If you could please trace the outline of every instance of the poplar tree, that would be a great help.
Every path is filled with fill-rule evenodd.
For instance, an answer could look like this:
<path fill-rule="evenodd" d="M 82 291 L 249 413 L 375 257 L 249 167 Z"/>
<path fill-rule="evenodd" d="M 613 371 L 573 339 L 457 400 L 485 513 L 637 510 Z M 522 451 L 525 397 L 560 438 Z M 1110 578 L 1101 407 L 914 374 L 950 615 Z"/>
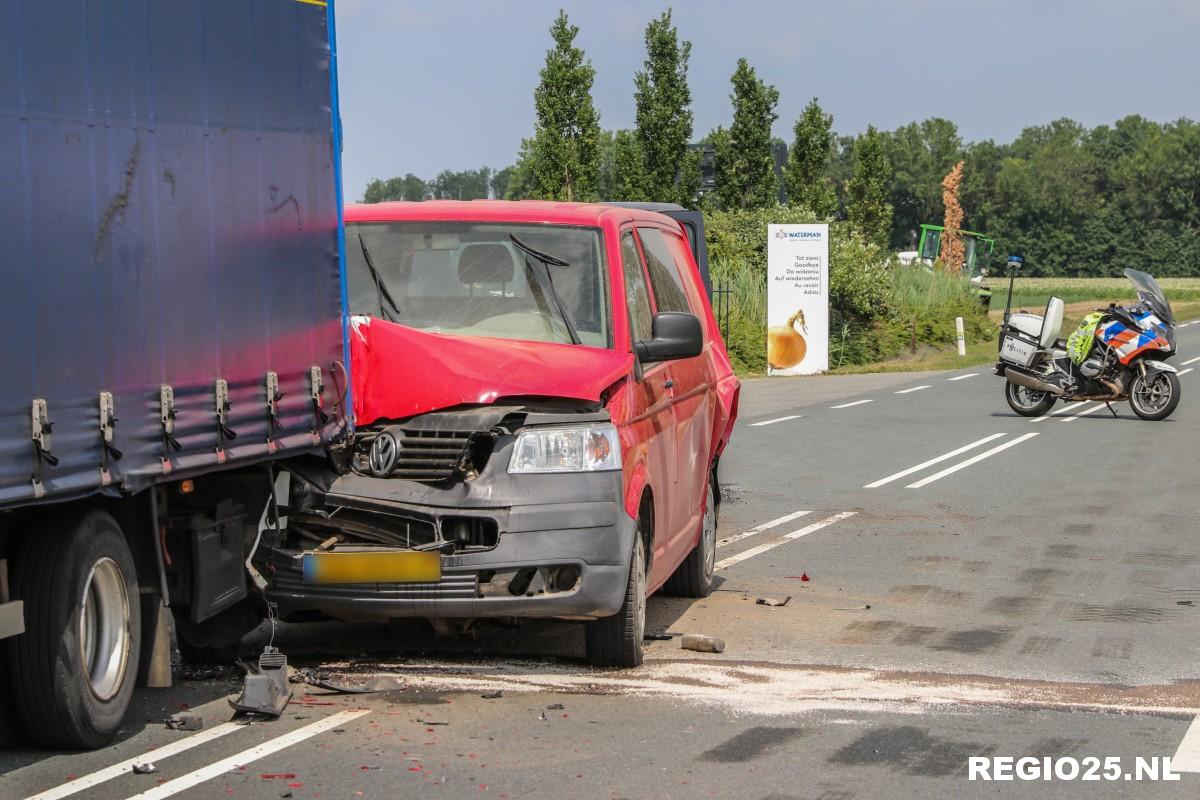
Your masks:
<path fill-rule="evenodd" d="M 646 58 L 643 69 L 635 74 L 636 141 L 641 170 L 640 191 L 644 200 L 692 205 L 699 182 L 699 154 L 688 147 L 693 133 L 693 118 L 690 89 L 686 80 L 692 43 L 680 40 L 669 8 L 657 19 L 650 22 L 645 31 Z"/>
<path fill-rule="evenodd" d="M 856 139 L 853 149 L 853 172 L 847 186 L 848 202 L 847 215 L 851 225 L 868 240 L 884 248 L 888 248 L 893 209 L 888 200 L 892 170 L 884 149 L 883 139 L 873 126 L 868 126 L 867 131 Z"/>
<path fill-rule="evenodd" d="M 570 24 L 565 11 L 561 10 L 550 30 L 554 45 L 548 52 L 534 96 L 537 119 L 531 150 L 531 170 L 535 192 L 541 198 L 574 201 L 590 200 L 595 198 L 599 168 L 599 118 L 590 94 L 596 72 L 582 50 L 573 44 L 580 28 Z"/>
<path fill-rule="evenodd" d="M 714 138 L 716 185 L 715 193 L 719 205 L 726 210 L 770 207 L 778 202 L 778 180 L 775 173 L 771 129 L 777 117 L 775 110 L 779 97 L 778 91 L 758 78 L 754 70 L 743 57 L 731 77 L 733 114 L 731 127 Z"/>
<path fill-rule="evenodd" d="M 835 144 L 835 135 L 832 129 L 832 116 L 823 112 L 815 97 L 807 105 L 794 125 L 794 139 L 790 148 L 784 175 L 788 204 L 811 209 L 820 217 L 825 218 L 833 215 L 838 205 L 835 191 L 828 175 Z"/>

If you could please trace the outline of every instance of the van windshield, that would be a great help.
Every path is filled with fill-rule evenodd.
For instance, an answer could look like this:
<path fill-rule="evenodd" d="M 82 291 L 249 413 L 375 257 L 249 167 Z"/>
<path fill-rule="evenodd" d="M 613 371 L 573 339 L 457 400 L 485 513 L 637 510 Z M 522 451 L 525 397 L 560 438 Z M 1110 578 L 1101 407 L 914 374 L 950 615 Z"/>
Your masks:
<path fill-rule="evenodd" d="M 354 222 L 345 225 L 349 313 L 373 316 L 423 330 L 454 335 L 490 337 L 611 347 L 607 277 L 600 230 L 586 227 L 472 222 L 411 222 Z"/>

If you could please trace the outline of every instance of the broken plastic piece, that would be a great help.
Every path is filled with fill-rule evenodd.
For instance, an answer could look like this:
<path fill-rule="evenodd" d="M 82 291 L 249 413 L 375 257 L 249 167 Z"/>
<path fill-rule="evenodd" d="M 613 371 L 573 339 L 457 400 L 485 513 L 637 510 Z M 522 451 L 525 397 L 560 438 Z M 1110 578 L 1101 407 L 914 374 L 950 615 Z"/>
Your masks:
<path fill-rule="evenodd" d="M 725 648 L 725 644 L 723 640 L 719 638 L 705 635 L 693 634 L 686 634 L 682 637 L 681 648 L 698 652 L 721 653 Z"/>
<path fill-rule="evenodd" d="M 172 730 L 193 731 L 200 731 L 203 727 L 203 719 L 201 715 L 195 712 L 185 711 L 176 713 L 167 718 L 165 722 L 167 728 Z"/>
<path fill-rule="evenodd" d="M 669 633 L 660 633 L 646 632 L 643 637 L 645 641 L 668 641 L 672 639 L 673 635 Z"/>
<path fill-rule="evenodd" d="M 781 607 L 787 605 L 791 598 L 790 594 L 782 599 L 767 597 L 760 597 L 756 599 L 756 604 L 772 607 Z"/>
<path fill-rule="evenodd" d="M 801 576 L 800 579 L 803 582 L 808 582 L 810 579 L 807 575 L 805 571 Z"/>
<path fill-rule="evenodd" d="M 485 693 L 480 696 L 484 699 L 498 699 L 503 697 L 503 690 L 496 690 L 494 691 Z"/>
<path fill-rule="evenodd" d="M 286 656 L 276 648 L 267 646 L 259 658 L 257 668 L 248 666 L 242 693 L 236 700 L 229 701 L 231 706 L 239 713 L 257 714 L 277 718 L 281 715 L 293 695 L 289 689 Z"/>
<path fill-rule="evenodd" d="M 135 762 L 132 766 L 132 770 L 133 774 L 150 774 L 155 773 L 158 771 L 156 766 L 150 762 Z"/>

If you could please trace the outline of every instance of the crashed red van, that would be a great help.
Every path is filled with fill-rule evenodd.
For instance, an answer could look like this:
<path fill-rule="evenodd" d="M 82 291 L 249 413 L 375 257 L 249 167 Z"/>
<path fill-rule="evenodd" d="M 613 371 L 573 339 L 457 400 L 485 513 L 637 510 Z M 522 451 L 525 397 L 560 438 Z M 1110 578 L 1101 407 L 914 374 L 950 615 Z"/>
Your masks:
<path fill-rule="evenodd" d="M 678 222 L 651 211 L 592 204 L 521 201 L 430 202 L 351 205 L 344 211 L 355 437 L 335 455 L 336 471 L 319 462 L 292 466 L 284 528 L 266 532 L 253 558 L 268 581 L 267 597 L 287 616 L 322 615 L 352 621 L 415 617 L 466 624 L 481 618 L 553 618 L 586 622 L 587 660 L 596 665 L 631 666 L 641 663 L 646 597 L 658 590 L 699 598 L 711 592 L 715 559 L 719 460 L 734 425 L 739 390 L 687 240 Z"/>

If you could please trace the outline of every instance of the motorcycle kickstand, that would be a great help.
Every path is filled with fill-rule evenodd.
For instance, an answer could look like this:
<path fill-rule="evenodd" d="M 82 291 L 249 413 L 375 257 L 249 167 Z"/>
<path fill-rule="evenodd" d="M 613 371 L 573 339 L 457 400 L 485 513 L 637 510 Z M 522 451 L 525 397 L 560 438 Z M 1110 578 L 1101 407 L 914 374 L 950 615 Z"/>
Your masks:
<path fill-rule="evenodd" d="M 1105 401 L 1105 404 L 1112 414 L 1114 418 L 1119 418 L 1119 416 L 1109 401 Z"/>

